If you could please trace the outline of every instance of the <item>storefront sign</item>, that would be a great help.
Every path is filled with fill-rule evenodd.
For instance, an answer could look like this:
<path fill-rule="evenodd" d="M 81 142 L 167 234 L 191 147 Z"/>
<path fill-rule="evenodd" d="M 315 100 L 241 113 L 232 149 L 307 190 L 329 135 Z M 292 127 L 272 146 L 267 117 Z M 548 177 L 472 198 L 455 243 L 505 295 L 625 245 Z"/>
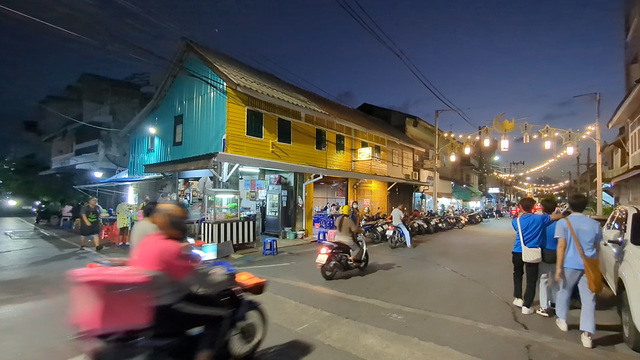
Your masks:
<path fill-rule="evenodd" d="M 371 147 L 365 147 L 357 149 L 357 160 L 371 160 L 372 158 L 372 154 L 373 152 Z"/>
<path fill-rule="evenodd" d="M 370 199 L 363 199 L 363 206 L 365 207 L 369 207 L 371 206 L 371 202 Z"/>
<path fill-rule="evenodd" d="M 488 189 L 488 193 L 492 194 L 499 193 L 500 193 L 500 188 L 495 188 L 491 187 Z"/>

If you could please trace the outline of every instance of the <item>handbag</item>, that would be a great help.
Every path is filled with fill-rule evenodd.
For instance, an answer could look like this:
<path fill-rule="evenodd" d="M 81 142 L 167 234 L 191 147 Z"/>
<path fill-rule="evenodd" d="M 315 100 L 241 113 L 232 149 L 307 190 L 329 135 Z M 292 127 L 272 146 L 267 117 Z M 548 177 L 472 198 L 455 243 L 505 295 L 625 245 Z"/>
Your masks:
<path fill-rule="evenodd" d="M 517 221 L 519 234 L 521 243 L 522 251 L 522 258 L 523 262 L 528 263 L 540 263 L 542 259 L 542 255 L 541 248 L 530 248 L 524 245 L 522 232 L 521 228 L 520 219 L 518 216 Z"/>
<path fill-rule="evenodd" d="M 556 250 L 546 249 L 542 249 L 542 261 L 547 264 L 556 264 L 557 260 L 557 252 Z"/>
<path fill-rule="evenodd" d="M 603 289 L 603 285 L 604 287 L 602 276 L 600 272 L 600 262 L 598 258 L 591 258 L 585 256 L 583 250 L 575 233 L 571 223 L 568 218 L 565 218 L 579 253 L 583 261 L 584 267 L 584 272 L 586 277 L 587 277 L 589 289 L 596 294 L 600 293 Z"/>

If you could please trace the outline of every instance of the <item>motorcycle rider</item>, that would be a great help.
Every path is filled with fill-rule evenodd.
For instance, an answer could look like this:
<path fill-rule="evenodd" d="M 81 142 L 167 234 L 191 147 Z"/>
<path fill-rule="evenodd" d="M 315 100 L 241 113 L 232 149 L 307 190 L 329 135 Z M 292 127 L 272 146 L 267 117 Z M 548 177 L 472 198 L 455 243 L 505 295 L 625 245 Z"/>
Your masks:
<path fill-rule="evenodd" d="M 149 235 L 136 247 L 132 251 L 128 265 L 152 272 L 156 275 L 158 290 L 156 294 L 156 301 L 155 326 L 161 332 L 165 329 L 172 331 L 178 329 L 186 331 L 198 327 L 206 327 L 196 356 L 196 360 L 210 360 L 214 359 L 216 347 L 220 346 L 218 339 L 219 328 L 222 322 L 221 316 L 203 315 L 182 310 L 190 306 L 214 308 L 215 304 L 209 296 L 195 294 L 190 292 L 190 287 L 202 282 L 201 273 L 196 270 L 198 263 L 191 255 L 189 244 L 184 241 L 187 234 L 187 228 L 186 221 L 189 216 L 187 209 L 179 203 L 159 203 L 151 217 L 151 221 L 159 227 L 159 231 Z M 182 305 L 176 308 L 176 304 Z"/>
<path fill-rule="evenodd" d="M 355 239 L 358 233 L 364 233 L 363 229 L 358 227 L 350 218 L 350 208 L 347 204 L 340 208 L 340 213 L 342 216 L 336 221 L 337 233 L 335 238 L 335 242 L 343 243 L 351 248 L 351 254 L 350 261 L 359 261 L 362 255 L 362 249 Z"/>
<path fill-rule="evenodd" d="M 404 212 L 404 205 L 400 204 L 391 212 L 392 224 L 393 226 L 397 226 L 404 234 L 406 242 L 408 248 L 412 248 L 410 234 L 403 221 L 405 217 Z"/>

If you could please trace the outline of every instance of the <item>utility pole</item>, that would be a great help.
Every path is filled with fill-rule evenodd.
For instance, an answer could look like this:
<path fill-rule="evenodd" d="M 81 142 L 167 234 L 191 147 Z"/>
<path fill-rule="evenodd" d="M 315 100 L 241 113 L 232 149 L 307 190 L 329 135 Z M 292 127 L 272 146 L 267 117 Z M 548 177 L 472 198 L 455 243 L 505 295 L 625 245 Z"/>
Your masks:
<path fill-rule="evenodd" d="M 596 113 L 595 134 L 595 138 L 590 138 L 596 142 L 596 184 L 597 212 L 596 212 L 598 216 L 602 216 L 602 207 L 603 197 L 602 184 L 603 180 L 602 167 L 601 141 L 600 122 L 600 104 L 601 94 L 598 92 L 592 93 L 575 96 L 573 98 L 577 97 L 590 96 L 595 95 L 596 105 Z"/>
<path fill-rule="evenodd" d="M 438 201 L 437 192 L 438 191 L 439 173 L 440 150 L 439 143 L 439 129 L 438 125 L 439 115 L 442 112 L 452 111 L 453 112 L 457 112 L 457 110 L 449 109 L 445 109 L 441 110 L 435 110 L 435 118 L 434 122 L 435 132 L 434 131 L 435 141 L 434 140 L 435 149 L 434 177 L 433 205 L 433 210 L 436 214 L 438 211 L 437 206 Z"/>

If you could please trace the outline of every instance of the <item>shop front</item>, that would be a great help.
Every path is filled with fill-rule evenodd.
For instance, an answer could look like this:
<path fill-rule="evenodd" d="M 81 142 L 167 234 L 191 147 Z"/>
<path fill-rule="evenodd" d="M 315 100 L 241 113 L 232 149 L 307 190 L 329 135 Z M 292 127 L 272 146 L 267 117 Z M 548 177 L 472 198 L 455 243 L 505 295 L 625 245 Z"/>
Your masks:
<path fill-rule="evenodd" d="M 483 193 L 473 187 L 465 185 L 453 185 L 453 195 L 455 199 L 457 199 L 460 204 L 457 208 L 461 209 L 478 210 L 483 208 Z"/>

